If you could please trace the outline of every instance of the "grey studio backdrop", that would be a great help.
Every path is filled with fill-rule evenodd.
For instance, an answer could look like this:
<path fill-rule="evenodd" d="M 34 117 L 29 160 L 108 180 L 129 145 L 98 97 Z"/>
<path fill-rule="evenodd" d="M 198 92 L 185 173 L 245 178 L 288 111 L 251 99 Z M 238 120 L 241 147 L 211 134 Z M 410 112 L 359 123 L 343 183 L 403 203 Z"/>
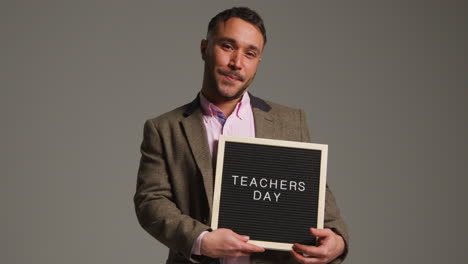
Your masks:
<path fill-rule="evenodd" d="M 251 89 L 255 95 L 280 103 L 304 109 L 314 142 L 329 144 L 329 167 L 328 180 L 337 198 L 351 235 L 350 254 L 347 263 L 460 263 L 465 261 L 467 229 L 467 115 L 468 111 L 467 76 L 467 5 L 462 1 L 251 1 L 0 1 L 1 36 L 0 48 L 1 116 L 1 188 L 1 263 L 164 263 L 168 249 L 140 229 L 135 216 L 132 199 L 134 191 L 144 121 L 192 100 L 201 86 L 203 65 L 199 52 L 200 39 L 205 35 L 208 20 L 221 10 L 234 6 L 250 6 L 264 17 L 269 38 L 260 68 Z"/>

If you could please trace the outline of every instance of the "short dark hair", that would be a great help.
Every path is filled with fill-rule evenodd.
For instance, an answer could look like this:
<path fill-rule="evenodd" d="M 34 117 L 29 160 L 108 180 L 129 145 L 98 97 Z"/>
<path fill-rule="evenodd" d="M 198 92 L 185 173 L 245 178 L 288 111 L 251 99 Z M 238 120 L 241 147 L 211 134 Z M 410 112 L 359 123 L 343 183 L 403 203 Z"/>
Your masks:
<path fill-rule="evenodd" d="M 229 18 L 236 17 L 242 19 L 254 25 L 259 29 L 262 34 L 265 45 L 267 41 L 266 32 L 263 20 L 258 13 L 251 9 L 247 7 L 232 7 L 234 8 L 227 9 L 219 13 L 214 17 L 210 21 L 208 25 L 208 35 L 212 33 L 216 30 L 217 26 L 220 22 L 226 22 Z"/>

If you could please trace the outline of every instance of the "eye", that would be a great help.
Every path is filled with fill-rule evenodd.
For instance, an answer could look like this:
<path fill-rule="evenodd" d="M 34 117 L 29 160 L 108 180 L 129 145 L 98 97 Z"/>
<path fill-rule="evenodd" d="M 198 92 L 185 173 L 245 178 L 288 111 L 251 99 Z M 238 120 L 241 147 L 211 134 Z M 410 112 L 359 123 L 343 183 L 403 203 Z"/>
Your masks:
<path fill-rule="evenodd" d="M 258 55 L 254 52 L 250 51 L 246 53 L 247 57 L 252 58 L 258 57 L 256 56 Z"/>
<path fill-rule="evenodd" d="M 222 48 L 226 50 L 233 50 L 233 49 L 232 45 L 225 43 L 223 45 L 222 43 Z"/>

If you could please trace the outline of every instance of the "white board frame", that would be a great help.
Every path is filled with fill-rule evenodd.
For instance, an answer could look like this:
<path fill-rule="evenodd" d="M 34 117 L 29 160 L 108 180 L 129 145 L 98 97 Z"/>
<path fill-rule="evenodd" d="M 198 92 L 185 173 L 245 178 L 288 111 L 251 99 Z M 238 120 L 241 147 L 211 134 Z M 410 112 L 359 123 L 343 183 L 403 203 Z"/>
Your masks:
<path fill-rule="evenodd" d="M 225 144 L 227 142 L 234 142 L 252 144 L 296 148 L 316 150 L 321 150 L 321 168 L 320 170 L 318 206 L 317 210 L 318 212 L 316 225 L 318 229 L 322 229 L 324 224 L 324 220 L 326 185 L 328 150 L 328 145 L 324 144 L 310 143 L 292 141 L 257 138 L 252 138 L 220 135 L 218 146 L 218 153 L 216 165 L 215 180 L 213 203 L 213 207 L 211 219 L 211 228 L 214 230 L 218 229 L 218 225 L 219 211 L 221 191 Z M 292 249 L 293 244 L 289 243 L 283 243 L 267 241 L 254 240 L 250 240 L 247 242 L 267 249 L 287 251 Z"/>

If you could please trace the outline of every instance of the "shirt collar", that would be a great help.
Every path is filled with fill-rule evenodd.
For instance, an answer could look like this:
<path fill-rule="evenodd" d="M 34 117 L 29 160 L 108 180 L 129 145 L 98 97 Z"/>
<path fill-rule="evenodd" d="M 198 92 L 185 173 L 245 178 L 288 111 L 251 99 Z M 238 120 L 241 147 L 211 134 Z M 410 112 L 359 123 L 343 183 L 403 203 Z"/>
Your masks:
<path fill-rule="evenodd" d="M 222 112 L 217 106 L 212 103 L 204 96 L 202 92 L 199 93 L 200 99 L 200 104 L 204 115 L 217 117 L 218 113 L 222 113 Z M 233 113 L 238 118 L 242 120 L 248 112 L 248 107 L 251 107 L 250 102 L 250 97 L 248 92 L 245 92 L 241 100 L 237 103 Z"/>

